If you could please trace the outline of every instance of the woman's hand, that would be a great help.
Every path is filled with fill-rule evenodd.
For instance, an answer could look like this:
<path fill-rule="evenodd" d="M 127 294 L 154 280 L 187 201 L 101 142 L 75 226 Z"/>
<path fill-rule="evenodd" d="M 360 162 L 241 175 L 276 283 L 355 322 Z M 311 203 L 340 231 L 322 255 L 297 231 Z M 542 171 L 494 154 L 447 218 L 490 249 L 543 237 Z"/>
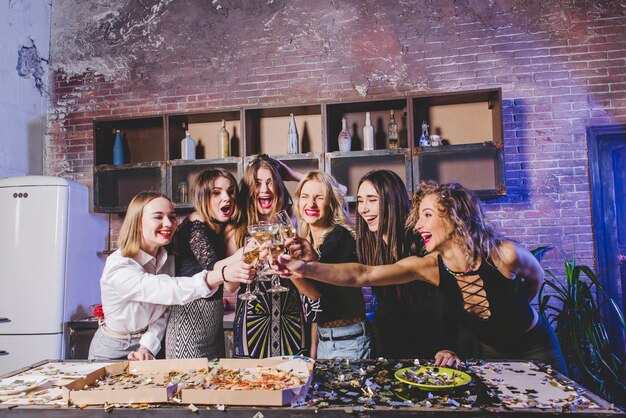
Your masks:
<path fill-rule="evenodd" d="M 154 356 L 146 347 L 142 346 L 140 346 L 140 348 L 136 351 L 134 351 L 128 354 L 127 358 L 132 361 L 147 360 L 154 360 Z"/>
<path fill-rule="evenodd" d="M 234 282 L 248 284 L 252 283 L 256 272 L 254 265 L 246 264 L 243 260 L 239 259 L 224 267 L 223 270 L 223 276 L 226 282 Z"/>
<path fill-rule="evenodd" d="M 306 263 L 305 261 L 299 260 L 288 254 L 281 254 L 277 260 L 273 260 L 271 264 L 272 269 L 278 272 L 279 275 L 284 278 L 305 278 L 305 276 L 301 273 Z"/>
<path fill-rule="evenodd" d="M 285 247 L 291 256 L 295 259 L 306 261 L 318 261 L 319 259 L 318 253 L 315 251 L 311 243 L 307 240 L 300 237 L 294 237 L 286 240 Z"/>
<path fill-rule="evenodd" d="M 461 361 L 457 354 L 452 351 L 448 350 L 442 350 L 437 352 L 435 356 L 435 363 L 434 361 L 435 366 L 448 367 L 453 367 L 457 368 L 461 365 Z"/>

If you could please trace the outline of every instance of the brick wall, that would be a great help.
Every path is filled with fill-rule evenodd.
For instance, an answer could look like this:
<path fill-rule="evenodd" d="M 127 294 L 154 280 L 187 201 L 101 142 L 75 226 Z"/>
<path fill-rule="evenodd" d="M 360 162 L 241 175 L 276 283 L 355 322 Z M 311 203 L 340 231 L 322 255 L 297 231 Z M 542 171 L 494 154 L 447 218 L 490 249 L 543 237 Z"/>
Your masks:
<path fill-rule="evenodd" d="M 152 0 L 130 5 L 118 0 L 96 5 L 57 0 L 53 12 L 51 97 L 45 163 L 46 172 L 91 184 L 93 151 L 92 118 L 145 115 L 251 106 L 385 98 L 425 92 L 442 92 L 502 87 L 506 168 L 508 196 L 486 202 L 488 212 L 504 233 L 531 248 L 541 245 L 555 246 L 542 265 L 559 270 L 563 255 L 576 255 L 580 262 L 593 264 L 594 254 L 586 137 L 587 126 L 626 123 L 626 19 L 624 2 L 608 1 L 521 0 L 408 2 L 327 0 L 253 2 L 189 0 L 178 2 Z M 113 216 L 113 231 L 119 226 L 119 218 Z"/>

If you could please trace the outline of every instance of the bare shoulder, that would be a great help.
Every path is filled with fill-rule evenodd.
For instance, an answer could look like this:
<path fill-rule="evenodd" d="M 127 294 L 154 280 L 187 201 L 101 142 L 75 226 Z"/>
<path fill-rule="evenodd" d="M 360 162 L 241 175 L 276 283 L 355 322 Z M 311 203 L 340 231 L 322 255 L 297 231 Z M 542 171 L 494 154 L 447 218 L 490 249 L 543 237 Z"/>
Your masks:
<path fill-rule="evenodd" d="M 498 248 L 499 253 L 494 261 L 496 261 L 500 264 L 506 266 L 511 266 L 516 264 L 518 260 L 520 249 L 524 248 L 518 244 L 514 242 L 509 240 L 504 240 Z"/>
<path fill-rule="evenodd" d="M 524 275 L 528 273 L 529 270 L 540 268 L 539 264 L 535 257 L 523 246 L 513 241 L 504 240 L 499 247 L 499 253 L 497 261 L 494 259 L 498 268 L 505 276 L 513 278 L 520 274 Z"/>

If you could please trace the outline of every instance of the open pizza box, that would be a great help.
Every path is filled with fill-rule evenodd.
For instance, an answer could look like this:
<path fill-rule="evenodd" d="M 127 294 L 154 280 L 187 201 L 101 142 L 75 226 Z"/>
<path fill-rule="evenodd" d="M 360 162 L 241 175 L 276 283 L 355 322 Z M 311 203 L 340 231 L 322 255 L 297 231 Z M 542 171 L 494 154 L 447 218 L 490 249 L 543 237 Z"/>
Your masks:
<path fill-rule="evenodd" d="M 160 403 L 173 402 L 180 403 L 267 406 L 278 406 L 288 404 L 304 398 L 310 385 L 314 363 L 309 359 L 286 357 L 276 357 L 265 359 L 224 359 L 214 362 L 203 359 L 154 360 L 150 361 L 124 361 L 101 368 L 63 387 L 64 400 L 77 405 L 93 405 L 117 403 L 123 404 L 138 403 Z M 248 389 L 245 383 L 233 389 L 223 384 L 208 384 L 206 389 L 196 383 L 202 382 L 214 382 L 221 376 L 221 383 L 230 372 L 242 377 L 242 381 L 265 381 L 268 368 L 292 376 L 297 376 L 298 383 L 282 389 L 270 389 L 271 385 L 260 385 L 265 387 L 261 389 Z"/>

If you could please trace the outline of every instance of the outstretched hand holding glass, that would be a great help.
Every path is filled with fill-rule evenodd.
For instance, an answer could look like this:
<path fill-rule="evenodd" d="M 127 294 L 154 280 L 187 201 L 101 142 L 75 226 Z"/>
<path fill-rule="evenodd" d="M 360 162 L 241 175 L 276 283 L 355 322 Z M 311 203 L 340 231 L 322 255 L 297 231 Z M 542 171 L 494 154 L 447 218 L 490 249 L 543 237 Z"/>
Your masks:
<path fill-rule="evenodd" d="M 245 237 L 245 239 L 242 254 L 242 258 L 243 262 L 249 265 L 253 265 L 256 263 L 259 256 L 259 248 L 260 246 L 257 240 L 253 237 Z M 246 291 L 238 296 L 239 299 L 247 301 L 257 299 L 257 296 L 252 293 L 250 289 L 250 285 L 249 282 L 246 286 Z"/>
<path fill-rule="evenodd" d="M 281 234 L 275 234 L 269 242 L 269 251 L 271 255 L 272 259 L 277 260 L 280 255 L 284 253 L 284 240 Z M 280 282 L 280 276 L 275 272 L 271 269 L 272 275 L 272 287 L 268 288 L 266 291 L 271 293 L 286 292 L 290 289 L 281 285 Z"/>

